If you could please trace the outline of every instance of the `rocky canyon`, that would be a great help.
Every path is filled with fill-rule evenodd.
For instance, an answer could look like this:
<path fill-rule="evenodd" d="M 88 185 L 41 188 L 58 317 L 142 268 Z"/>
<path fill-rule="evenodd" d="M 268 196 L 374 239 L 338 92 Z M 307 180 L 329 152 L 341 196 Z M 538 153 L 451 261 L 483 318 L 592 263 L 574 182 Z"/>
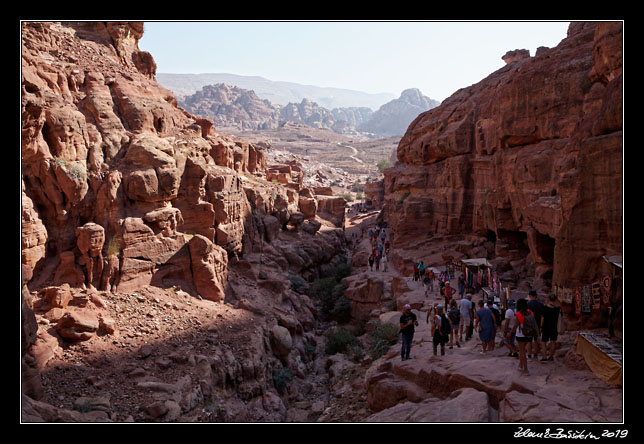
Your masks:
<path fill-rule="evenodd" d="M 602 279 L 623 250 L 622 23 L 571 22 L 567 37 L 555 48 L 540 48 L 534 56 L 522 50 L 507 52 L 504 67 L 414 117 L 396 146 L 388 139 L 387 150 L 395 149 L 394 165 L 365 190 L 375 209 L 357 212 L 303 161 L 277 156 L 259 134 L 226 133 L 212 119 L 181 107 L 171 91 L 157 83 L 154 55 L 140 50 L 143 22 L 21 22 L 21 422 L 510 422 L 622 422 L 622 389 L 599 378 L 575 351 L 577 331 L 606 327 L 608 313 L 602 289 L 597 307 L 581 313 L 576 293 Z M 432 304 L 443 300 L 437 291 L 428 293 L 409 277 L 418 259 L 435 268 L 483 257 L 492 265 L 500 283 L 518 298 L 535 288 L 541 296 L 556 293 L 565 316 L 554 364 L 533 364 L 533 378 L 521 380 L 504 346 L 483 357 L 477 336 L 443 356 L 433 356 L 426 314 Z M 394 340 L 372 355 L 374 336 L 388 325 L 396 330 L 403 306 L 409 303 L 420 320 L 409 361 L 400 361 L 400 343 Z M 391 245 L 388 271 L 371 271 L 367 260 L 372 250 L 367 232 L 384 225 Z M 348 351 L 334 352 L 331 345 L 341 331 L 355 339 Z M 356 149 L 335 141 L 334 150 L 347 148 L 346 162 L 356 163 Z M 212 94 L 242 95 L 238 89 L 223 87 Z M 621 293 L 621 281 L 613 276 L 613 296 Z M 621 307 L 616 325 L 618 339 L 622 337 Z M 263 114 L 268 103 L 252 102 Z M 306 143 L 294 136 L 289 139 L 294 146 Z"/>

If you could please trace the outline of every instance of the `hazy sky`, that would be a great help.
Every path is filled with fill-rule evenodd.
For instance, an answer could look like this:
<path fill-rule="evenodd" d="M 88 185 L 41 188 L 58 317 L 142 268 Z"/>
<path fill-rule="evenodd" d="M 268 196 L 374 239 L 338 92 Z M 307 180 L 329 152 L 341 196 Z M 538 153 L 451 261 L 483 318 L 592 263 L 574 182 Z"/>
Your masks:
<path fill-rule="evenodd" d="M 145 22 L 144 35 L 139 42 L 139 48 L 152 54 L 157 64 L 157 73 L 227 73 L 259 76 L 276 81 L 287 81 L 310 85 L 351 89 L 373 93 L 388 92 L 398 97 L 404 89 L 419 88 L 424 95 L 441 102 L 459 89 L 478 82 L 506 64 L 501 58 L 508 50 L 529 49 L 533 57 L 538 46 L 555 47 L 566 35 L 569 22 L 401 22 L 397 21 L 357 22 L 297 22 L 293 21 L 217 22 L 159 22 Z"/>

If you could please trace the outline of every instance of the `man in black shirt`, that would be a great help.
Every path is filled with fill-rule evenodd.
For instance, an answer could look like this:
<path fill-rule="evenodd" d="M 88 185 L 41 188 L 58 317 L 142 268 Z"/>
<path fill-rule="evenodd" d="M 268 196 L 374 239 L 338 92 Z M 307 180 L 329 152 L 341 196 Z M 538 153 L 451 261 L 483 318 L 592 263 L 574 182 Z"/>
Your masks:
<path fill-rule="evenodd" d="M 400 332 L 402 335 L 402 340 L 401 357 L 403 361 L 410 359 L 410 351 L 414 333 L 414 326 L 418 326 L 418 322 L 415 314 L 411 312 L 411 308 L 409 304 L 406 304 L 403 309 L 403 313 L 400 318 Z"/>

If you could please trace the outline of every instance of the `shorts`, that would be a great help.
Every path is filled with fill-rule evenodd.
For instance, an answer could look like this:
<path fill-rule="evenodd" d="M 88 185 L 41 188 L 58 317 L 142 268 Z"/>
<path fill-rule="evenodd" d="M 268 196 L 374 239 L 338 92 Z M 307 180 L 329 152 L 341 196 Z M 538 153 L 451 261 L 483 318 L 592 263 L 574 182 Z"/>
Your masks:
<path fill-rule="evenodd" d="M 520 336 L 522 337 L 517 336 L 516 339 L 516 341 L 521 342 L 526 342 L 524 343 L 532 342 L 533 338 L 534 337 L 526 337 Z"/>
<path fill-rule="evenodd" d="M 542 332 L 541 340 L 545 343 L 551 341 L 556 341 L 558 336 L 558 333 L 556 329 L 550 330 L 545 330 L 545 328 Z"/>
<path fill-rule="evenodd" d="M 469 316 L 465 316 L 461 313 L 459 326 L 463 326 L 467 327 L 470 325 L 471 321 L 470 317 Z"/>

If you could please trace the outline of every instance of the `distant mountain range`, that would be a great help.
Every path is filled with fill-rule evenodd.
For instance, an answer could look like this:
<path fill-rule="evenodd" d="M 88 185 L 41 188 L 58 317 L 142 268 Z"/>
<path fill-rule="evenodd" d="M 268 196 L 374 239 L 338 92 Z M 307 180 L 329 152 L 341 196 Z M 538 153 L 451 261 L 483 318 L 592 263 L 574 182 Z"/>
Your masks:
<path fill-rule="evenodd" d="M 375 94 L 346 89 L 313 86 L 281 81 L 274 81 L 258 76 L 246 76 L 224 73 L 180 74 L 166 73 L 157 73 L 156 78 L 159 83 L 181 97 L 193 94 L 204 86 L 214 84 L 223 83 L 254 91 L 260 98 L 269 100 L 272 104 L 283 105 L 299 102 L 306 98 L 328 109 L 348 107 L 366 107 L 375 110 L 385 103 L 395 98 L 395 94 L 387 93 L 379 93 Z"/>
<path fill-rule="evenodd" d="M 197 83 L 187 86 L 177 86 L 182 82 L 180 75 L 191 81 L 197 76 L 208 75 L 172 74 L 174 83 L 166 81 L 168 75 L 157 74 L 157 81 L 174 92 L 181 107 L 194 114 L 212 119 L 217 127 L 241 130 L 257 130 L 277 128 L 287 122 L 293 122 L 317 128 L 327 128 L 339 134 L 354 135 L 358 133 L 367 133 L 377 136 L 403 135 L 411 121 L 420 113 L 439 105 L 439 102 L 422 95 L 420 91 L 414 88 L 403 91 L 398 99 L 390 100 L 379 107 L 375 112 L 361 101 L 369 94 L 348 90 L 335 90 L 345 92 L 344 97 L 347 101 L 352 94 L 356 102 L 345 102 L 351 106 L 327 108 L 309 97 L 296 96 L 297 102 L 276 103 L 258 93 L 254 90 L 226 83 L 206 84 L 191 94 L 187 94 Z M 308 91 L 330 90 L 330 88 L 322 88 L 299 85 L 303 88 L 299 94 Z M 263 79 L 262 88 L 268 88 L 272 84 L 287 82 L 270 82 Z M 257 77 L 234 76 L 234 79 L 262 79 Z"/>

